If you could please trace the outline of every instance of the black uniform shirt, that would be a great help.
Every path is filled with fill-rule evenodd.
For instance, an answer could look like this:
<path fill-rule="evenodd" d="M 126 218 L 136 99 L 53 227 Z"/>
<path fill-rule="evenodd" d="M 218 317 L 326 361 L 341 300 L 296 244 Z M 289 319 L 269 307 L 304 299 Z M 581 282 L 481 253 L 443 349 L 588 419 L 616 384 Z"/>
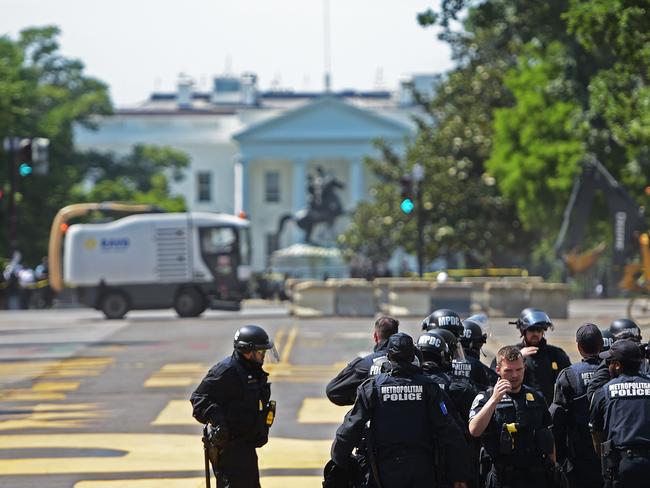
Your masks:
<path fill-rule="evenodd" d="M 266 407 L 270 398 L 270 385 L 267 381 L 268 375 L 260 366 L 244 359 L 238 352 L 234 352 L 232 356 L 225 359 L 212 367 L 191 396 L 190 400 L 193 407 L 193 415 L 200 423 L 210 423 L 215 426 L 225 424 L 232 438 L 240 438 L 258 445 L 265 443 L 268 435 L 268 428 L 265 423 Z"/>
<path fill-rule="evenodd" d="M 567 457 L 574 463 L 579 460 L 594 464 L 598 461 L 594 452 L 588 426 L 589 420 L 589 401 L 587 397 L 587 389 L 601 360 L 597 357 L 583 357 L 582 361 L 562 370 L 556 382 L 553 405 L 549 408 L 553 421 L 553 429 L 556 445 L 558 462 L 562 463 Z"/>
<path fill-rule="evenodd" d="M 382 363 L 387 362 L 387 346 L 388 340 L 386 339 L 376 344 L 372 353 L 363 357 L 358 357 L 352 361 L 334 378 L 330 381 L 326 387 L 326 394 L 329 400 L 334 404 L 342 406 L 354 404 L 358 387 L 371 375 L 375 375 L 380 372 Z"/>
<path fill-rule="evenodd" d="M 602 432 L 604 441 L 612 440 L 616 447 L 639 448 L 650 449 L 650 377 L 640 374 L 634 376 L 622 375 L 610 381 L 595 393 L 591 404 L 590 415 L 590 425 L 592 432 Z"/>
<path fill-rule="evenodd" d="M 414 456 L 429 457 L 436 440 L 440 448 L 455 454 L 447 457 L 449 480 L 466 480 L 466 465 L 468 461 L 468 453 L 462 434 L 448 413 L 440 388 L 429 378 L 419 372 L 419 368 L 407 364 L 393 367 L 390 374 L 384 373 L 371 377 L 359 387 L 353 408 L 347 413 L 342 424 L 337 430 L 331 453 L 332 460 L 341 467 L 347 467 L 351 451 L 358 446 L 367 422 L 372 419 L 370 427 L 377 456 L 380 460 Z"/>
<path fill-rule="evenodd" d="M 541 465 L 544 457 L 551 453 L 553 449 L 553 440 L 550 428 L 552 421 L 542 394 L 523 384 L 519 392 L 505 394 L 497 406 L 483 435 L 483 443 L 488 453 L 495 463 L 522 469 L 534 465 Z M 512 452 L 504 453 L 501 442 L 505 424 L 517 424 L 514 439 Z M 479 393 L 475 399 L 469 414 L 470 420 L 476 416 L 485 405 L 493 393 L 494 389 L 490 388 L 484 392 Z M 509 440 L 505 447 L 511 445 Z"/>

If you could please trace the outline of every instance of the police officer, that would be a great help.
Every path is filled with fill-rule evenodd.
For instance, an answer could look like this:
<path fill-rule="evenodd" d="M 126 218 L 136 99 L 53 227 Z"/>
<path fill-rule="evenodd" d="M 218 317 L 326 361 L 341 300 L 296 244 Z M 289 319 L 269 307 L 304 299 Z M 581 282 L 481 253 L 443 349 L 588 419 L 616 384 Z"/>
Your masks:
<path fill-rule="evenodd" d="M 234 350 L 232 355 L 212 367 L 191 396 L 190 400 L 193 407 L 193 415 L 200 423 L 209 424 L 213 427 L 213 439 L 219 449 L 219 460 L 214 467 L 218 488 L 260 488 L 256 448 L 265 445 L 268 440 L 270 412 L 273 408 L 270 398 L 270 385 L 267 381 L 268 375 L 262 368 L 268 350 L 278 358 L 273 344 L 264 329 L 255 325 L 247 325 L 237 330 L 234 339 Z"/>
<path fill-rule="evenodd" d="M 628 339 L 640 343 L 642 339 L 640 328 L 633 320 L 626 318 L 619 318 L 611 322 L 608 332 L 611 337 L 610 346 L 618 340 L 623 340 Z M 589 400 L 591 401 L 595 392 L 612 379 L 609 368 L 603 359 L 595 372 L 588 386 L 587 393 Z M 642 365 L 642 372 L 647 373 L 645 365 Z"/>
<path fill-rule="evenodd" d="M 523 384 L 525 365 L 520 348 L 513 346 L 505 346 L 498 351 L 496 366 L 500 378 L 494 387 L 478 394 L 470 412 L 469 432 L 475 437 L 482 437 L 482 442 L 493 463 L 486 486 L 492 488 L 545 488 L 553 486 L 552 475 L 556 473 L 553 437 L 550 430 L 551 420 L 544 398 L 539 392 Z"/>
<path fill-rule="evenodd" d="M 613 379 L 597 391 L 592 400 L 590 416 L 590 424 L 595 449 L 602 457 L 602 464 L 607 487 L 633 487 L 648 486 L 648 474 L 650 470 L 650 377 L 639 372 L 643 357 L 638 342 L 623 339 L 616 341 L 608 351 L 601 353 L 600 357 L 606 360 Z"/>
<path fill-rule="evenodd" d="M 451 355 L 440 329 L 433 329 L 419 336 L 417 346 L 421 352 L 423 373 L 435 381 L 449 398 L 452 405 L 449 409 L 451 415 L 459 421 L 461 430 L 466 437 L 470 451 L 470 464 L 471 468 L 468 472 L 468 481 L 470 486 L 478 486 L 480 442 L 468 435 L 467 426 L 469 419 L 469 412 L 474 399 L 479 391 L 476 385 L 467 377 L 453 375 Z"/>
<path fill-rule="evenodd" d="M 419 336 L 417 346 L 421 353 L 423 373 L 432 378 L 449 397 L 463 422 L 465 427 L 468 421 L 469 411 L 473 401 L 478 392 L 477 386 L 468 377 L 454 375 L 453 372 L 451 355 L 443 334 L 438 329 L 433 329 Z"/>
<path fill-rule="evenodd" d="M 391 363 L 390 372 L 372 376 L 359 387 L 355 403 L 336 433 L 331 452 L 332 461 L 343 470 L 347 468 L 353 448 L 358 445 L 367 422 L 371 421 L 369 429 L 368 446 L 373 476 L 383 488 L 427 488 L 440 485 L 433 482 L 440 470 L 434 468 L 434 457 L 439 449 L 445 449 L 455 454 L 447 457 L 447 479 L 452 480 L 455 488 L 464 487 L 464 467 L 467 457 L 464 441 L 461 433 L 449 415 L 439 387 L 429 378 L 421 374 L 419 367 L 411 364 L 415 357 L 415 347 L 410 336 L 402 333 L 392 335 L 388 342 L 388 358 Z"/>
<path fill-rule="evenodd" d="M 358 357 L 352 361 L 334 378 L 326 385 L 326 395 L 331 402 L 339 406 L 351 405 L 355 402 L 357 387 L 369 376 L 380 372 L 382 364 L 387 361 L 387 345 L 389 337 L 398 332 L 399 320 L 389 316 L 381 316 L 375 322 L 373 336 L 375 344 L 373 352 L 363 357 Z"/>
<path fill-rule="evenodd" d="M 532 308 L 526 308 L 521 313 L 519 319 L 512 323 L 516 325 L 522 337 L 522 342 L 517 345 L 521 350 L 525 363 L 525 372 L 524 383 L 532 388 L 541 392 L 548 404 L 553 401 L 554 386 L 560 371 L 571 365 L 568 355 L 560 348 L 548 344 L 544 336 L 546 331 L 554 326 L 547 314 L 540 309 Z"/>
<path fill-rule="evenodd" d="M 575 364 L 561 371 L 555 386 L 554 401 L 550 408 L 558 460 L 560 464 L 566 463 L 567 476 L 572 488 L 601 488 L 603 483 L 600 471 L 600 462 L 592 448 L 592 441 L 589 429 L 589 402 L 587 396 L 587 387 L 600 362 L 599 355 L 603 346 L 603 340 L 601 332 L 596 325 L 588 323 L 577 329 L 576 336 L 577 348 L 582 358 L 581 362 Z"/>
<path fill-rule="evenodd" d="M 427 331 L 437 329 L 449 331 L 455 338 L 455 342 L 447 339 L 447 343 L 453 356 L 452 366 L 455 375 L 469 378 L 478 385 L 488 385 L 489 381 L 488 377 L 481 365 L 473 361 L 469 361 L 465 356 L 463 349 L 459 342 L 463 334 L 464 330 L 462 322 L 459 316 L 455 311 L 448 309 L 438 309 L 424 319 L 421 325 L 422 330 Z"/>
<path fill-rule="evenodd" d="M 495 371 L 484 364 L 480 361 L 481 350 L 483 346 L 487 341 L 487 333 L 484 329 L 484 325 L 487 318 L 485 315 L 474 315 L 462 321 L 463 329 L 463 333 L 460 340 L 465 356 L 466 360 L 472 364 L 472 368 L 484 370 L 487 381 L 485 384 L 478 383 L 479 388 L 483 390 L 495 385 L 498 377 Z M 480 381 L 482 377 L 475 375 L 475 381 Z"/>

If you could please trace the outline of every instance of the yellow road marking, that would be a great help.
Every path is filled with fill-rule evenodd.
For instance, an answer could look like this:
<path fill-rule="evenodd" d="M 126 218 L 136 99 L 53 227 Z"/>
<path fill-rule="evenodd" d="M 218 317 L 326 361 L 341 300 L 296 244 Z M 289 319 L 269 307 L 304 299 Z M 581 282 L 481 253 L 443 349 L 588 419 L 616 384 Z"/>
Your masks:
<path fill-rule="evenodd" d="M 80 382 L 41 382 L 33 384 L 32 388 L 33 391 L 74 391 L 78 389 Z"/>
<path fill-rule="evenodd" d="M 290 355 L 296 339 L 298 332 L 298 327 L 294 325 L 291 329 L 288 336 L 286 346 L 283 348 L 280 360 L 281 363 L 289 363 Z"/>
<path fill-rule="evenodd" d="M 347 406 L 338 406 L 333 404 L 326 398 L 305 398 L 298 412 L 298 422 L 308 424 L 322 424 L 326 423 L 337 424 L 341 423 L 345 415 L 351 408 Z"/>
<path fill-rule="evenodd" d="M 195 435 L 165 434 L 113 434 L 109 433 L 87 434 L 9 435 L 0 435 L 0 452 L 7 450 L 0 460 L 0 473 L 5 476 L 24 475 L 44 475 L 86 473 L 112 473 L 153 472 L 160 473 L 203 469 L 203 453 L 199 432 Z M 330 440 L 316 440 L 277 438 L 271 438 L 270 442 L 263 448 L 258 451 L 260 469 L 321 469 L 329 458 Z M 106 449 L 125 451 L 125 455 L 118 457 L 72 457 L 6 458 L 18 449 L 62 449 L 66 448 L 95 450 Z"/>
<path fill-rule="evenodd" d="M 73 488 L 203 488 L 205 485 L 205 478 L 156 478 L 154 479 L 109 480 L 102 480 L 82 481 L 75 484 Z M 322 477 L 318 476 L 276 476 L 272 477 L 261 477 L 261 488 L 314 488 L 321 487 Z"/>
<path fill-rule="evenodd" d="M 200 363 L 170 363 L 165 365 L 144 382 L 144 387 L 166 387 L 189 386 L 198 382 L 208 370 L 206 366 Z"/>
<path fill-rule="evenodd" d="M 59 406 L 50 404 L 45 405 L 41 404 L 34 407 L 33 412 L 22 418 L 0 421 L 0 430 L 37 429 L 76 428 L 85 427 L 92 420 L 103 416 L 103 412 L 97 411 L 95 404 L 85 404 L 63 405 Z"/>
<path fill-rule="evenodd" d="M 166 425 L 197 425 L 196 421 L 192 416 L 192 407 L 188 399 L 183 400 L 173 400 L 168 403 L 151 425 L 155 425 L 159 426 Z"/>
<path fill-rule="evenodd" d="M 67 397 L 64 393 L 54 392 L 40 392 L 29 389 L 8 389 L 0 391 L 0 401 L 5 402 L 49 401 L 58 400 L 63 400 Z"/>

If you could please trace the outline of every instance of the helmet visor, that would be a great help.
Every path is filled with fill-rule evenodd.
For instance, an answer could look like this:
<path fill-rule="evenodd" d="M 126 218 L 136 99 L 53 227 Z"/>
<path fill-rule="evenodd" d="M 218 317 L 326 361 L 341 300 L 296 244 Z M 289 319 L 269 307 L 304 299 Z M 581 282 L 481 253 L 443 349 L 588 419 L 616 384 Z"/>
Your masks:
<path fill-rule="evenodd" d="M 546 313 L 541 311 L 528 311 L 522 318 L 523 328 L 535 327 L 548 328 L 553 330 L 553 325 L 550 319 Z"/>
<path fill-rule="evenodd" d="M 262 359 L 264 363 L 279 363 L 279 355 L 277 350 L 275 346 L 271 341 L 267 344 L 263 345 L 257 345 L 253 350 L 256 357 Z"/>
<path fill-rule="evenodd" d="M 466 360 L 465 359 L 465 355 L 464 350 L 461 343 L 459 342 L 458 342 L 454 345 L 449 345 L 449 351 L 453 360 L 462 361 Z"/>
<path fill-rule="evenodd" d="M 492 329 L 487 315 L 483 313 L 479 313 L 481 314 L 476 314 L 469 317 L 466 320 L 473 322 L 479 325 L 486 339 L 489 339 L 492 335 Z"/>

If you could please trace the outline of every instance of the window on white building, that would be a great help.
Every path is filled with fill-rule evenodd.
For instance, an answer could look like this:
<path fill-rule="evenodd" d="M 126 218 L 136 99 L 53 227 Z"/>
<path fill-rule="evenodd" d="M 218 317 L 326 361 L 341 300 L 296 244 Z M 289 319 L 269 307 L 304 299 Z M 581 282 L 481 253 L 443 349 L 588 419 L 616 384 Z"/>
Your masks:
<path fill-rule="evenodd" d="M 280 173 L 276 171 L 269 171 L 265 173 L 265 201 L 271 203 L 280 201 Z"/>
<path fill-rule="evenodd" d="M 197 172 L 197 198 L 199 202 L 209 202 L 212 200 L 211 189 L 211 179 L 212 174 L 209 172 Z"/>

